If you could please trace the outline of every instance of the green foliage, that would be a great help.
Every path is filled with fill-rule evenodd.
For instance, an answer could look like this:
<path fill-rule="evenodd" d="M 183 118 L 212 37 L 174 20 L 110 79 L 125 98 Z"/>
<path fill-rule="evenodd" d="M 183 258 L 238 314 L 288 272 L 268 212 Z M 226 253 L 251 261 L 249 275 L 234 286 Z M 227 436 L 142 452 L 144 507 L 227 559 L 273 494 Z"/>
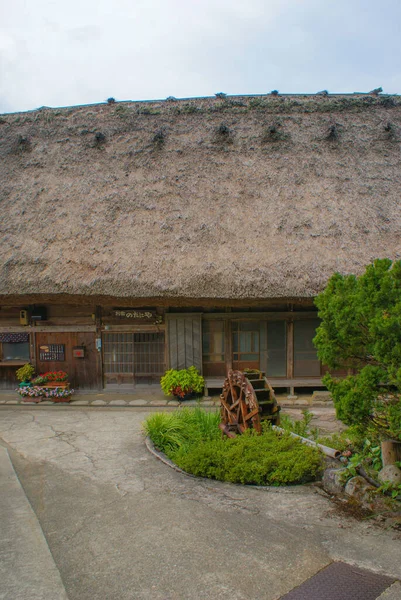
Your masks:
<path fill-rule="evenodd" d="M 336 407 L 337 417 L 345 423 L 357 423 L 366 422 L 368 418 L 372 413 L 375 402 L 380 392 L 381 370 L 368 364 L 358 375 L 351 375 L 342 380 L 334 378 L 328 373 L 323 377 L 323 382 L 331 393 Z"/>
<path fill-rule="evenodd" d="M 29 363 L 27 363 L 16 371 L 16 376 L 18 380 L 22 382 L 26 381 L 30 381 L 35 371 L 34 367 Z"/>
<path fill-rule="evenodd" d="M 217 439 L 193 445 L 186 451 L 179 449 L 174 455 L 174 460 L 176 464 L 186 471 L 195 475 L 236 483 L 274 486 L 301 483 L 315 479 L 322 469 L 322 456 L 316 449 L 303 445 L 299 440 L 292 438 L 287 434 L 278 434 L 271 429 L 258 436 L 251 431 L 232 439 Z"/>
<path fill-rule="evenodd" d="M 351 455 L 346 466 L 347 472 L 344 479 L 346 480 L 357 475 L 358 471 L 361 467 L 373 477 L 377 479 L 377 473 L 382 469 L 381 449 L 381 445 L 373 445 L 369 439 L 366 439 L 360 452 Z"/>
<path fill-rule="evenodd" d="M 377 445 L 379 442 L 377 434 L 374 430 L 372 425 L 367 428 L 364 426 L 354 425 L 340 433 L 336 433 L 325 436 L 319 436 L 316 441 L 321 444 L 338 450 L 345 453 L 361 453 L 364 447 L 367 438 Z"/>
<path fill-rule="evenodd" d="M 389 393 L 395 392 L 399 402 L 401 391 L 401 261 L 393 262 L 388 259 L 381 259 L 368 266 L 365 273 L 361 276 L 334 274 L 329 281 L 326 288 L 315 300 L 322 321 L 314 340 L 319 359 L 331 369 L 351 369 L 353 374 L 342 380 L 335 379 L 330 375 L 325 375 L 324 382 L 333 395 L 338 417 L 348 424 L 368 422 L 381 400 Z"/>
<path fill-rule="evenodd" d="M 282 485 L 305 482 L 316 478 L 322 468 L 322 457 L 318 450 L 304 445 L 298 440 L 290 437 L 287 433 L 279 434 L 268 427 L 264 428 L 263 434 L 259 436 L 250 431 L 233 439 L 222 439 L 219 427 L 220 415 L 218 411 L 206 411 L 200 407 L 179 409 L 173 413 L 157 413 L 150 416 L 144 423 L 144 430 L 158 449 L 162 451 L 181 468 L 192 474 L 231 482 L 264 485 Z"/>
<path fill-rule="evenodd" d="M 161 387 L 165 395 L 174 395 L 182 397 L 191 392 L 200 393 L 203 391 L 204 385 L 204 378 L 199 373 L 196 367 L 192 366 L 187 369 L 177 370 L 172 369 L 166 372 L 164 376 L 160 379 Z"/>
<path fill-rule="evenodd" d="M 176 413 L 155 413 L 146 420 L 143 425 L 145 433 L 150 437 L 156 447 L 167 454 L 170 450 L 178 448 L 185 440 L 185 425 L 184 421 L 178 418 Z"/>
<path fill-rule="evenodd" d="M 280 427 L 286 431 L 291 432 L 306 438 L 315 439 L 318 437 L 318 432 L 317 428 L 310 428 L 310 424 L 313 418 L 313 414 L 307 408 L 302 411 L 303 416 L 302 420 L 297 420 L 291 419 L 288 415 L 282 414 L 280 417 Z"/>
<path fill-rule="evenodd" d="M 374 426 L 381 436 L 395 440 L 401 441 L 401 402 L 399 398 L 389 395 L 384 398 L 380 399 L 374 413 L 373 422 Z"/>
<path fill-rule="evenodd" d="M 218 427 L 220 420 L 220 414 L 216 411 L 207 412 L 199 406 L 193 409 L 187 408 L 181 409 L 173 413 L 156 413 L 150 416 L 144 423 L 143 427 L 145 432 L 151 439 L 157 448 L 171 457 L 175 451 L 182 447 L 187 448 L 191 445 L 218 438 L 222 435 Z"/>
<path fill-rule="evenodd" d="M 387 495 L 390 495 L 393 500 L 396 500 L 401 501 L 401 484 L 394 484 L 390 482 L 385 482 L 379 487 L 377 491 Z"/>

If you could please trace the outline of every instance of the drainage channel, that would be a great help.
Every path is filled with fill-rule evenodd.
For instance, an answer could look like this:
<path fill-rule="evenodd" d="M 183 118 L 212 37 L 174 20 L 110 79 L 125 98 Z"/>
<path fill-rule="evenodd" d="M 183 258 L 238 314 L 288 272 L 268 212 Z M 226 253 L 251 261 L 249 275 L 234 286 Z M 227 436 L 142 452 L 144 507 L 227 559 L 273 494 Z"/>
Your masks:
<path fill-rule="evenodd" d="M 382 592 L 394 583 L 395 578 L 393 578 L 371 572 L 354 566 L 335 561 L 299 586 L 283 596 L 280 600 L 376 600 Z"/>

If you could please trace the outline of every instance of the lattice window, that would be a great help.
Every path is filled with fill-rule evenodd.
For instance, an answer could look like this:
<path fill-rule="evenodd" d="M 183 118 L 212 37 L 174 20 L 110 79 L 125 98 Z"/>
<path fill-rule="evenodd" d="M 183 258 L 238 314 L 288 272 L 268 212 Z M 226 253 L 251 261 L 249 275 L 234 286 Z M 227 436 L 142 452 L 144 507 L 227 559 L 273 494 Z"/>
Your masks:
<path fill-rule="evenodd" d="M 103 348 L 104 370 L 105 374 L 131 374 L 135 377 L 158 377 L 164 373 L 165 369 L 165 363 L 164 352 L 165 348 L 163 332 L 150 333 L 104 333 L 103 338 Z"/>
<path fill-rule="evenodd" d="M 163 374 L 165 369 L 164 350 L 164 333 L 156 332 L 158 333 L 134 333 L 134 375 L 139 376 L 158 376 Z"/>
<path fill-rule="evenodd" d="M 129 373 L 133 374 L 133 333 L 105 333 L 103 339 L 104 372 L 112 374 L 116 373 Z"/>

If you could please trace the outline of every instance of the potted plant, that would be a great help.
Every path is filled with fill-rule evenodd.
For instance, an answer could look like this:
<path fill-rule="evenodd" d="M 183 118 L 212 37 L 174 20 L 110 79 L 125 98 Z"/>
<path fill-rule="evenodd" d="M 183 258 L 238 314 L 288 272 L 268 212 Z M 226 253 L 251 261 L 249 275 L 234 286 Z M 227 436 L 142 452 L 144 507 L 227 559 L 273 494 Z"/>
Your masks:
<path fill-rule="evenodd" d="M 75 391 L 71 389 L 62 387 L 47 387 L 35 385 L 36 386 L 24 387 L 20 387 L 17 392 L 22 396 L 24 402 L 34 402 L 38 403 L 44 399 L 50 400 L 56 403 L 67 403 L 71 401 L 71 396 Z"/>
<path fill-rule="evenodd" d="M 48 388 L 61 388 L 65 389 L 69 387 L 68 378 L 68 374 L 63 371 L 50 371 L 43 374 L 41 374 L 33 380 L 33 384 L 38 386 L 42 386 Z"/>
<path fill-rule="evenodd" d="M 21 388 L 28 387 L 32 386 L 31 380 L 33 375 L 35 371 L 34 367 L 29 363 L 27 363 L 16 371 L 16 376 L 17 378 L 20 382 L 19 387 Z"/>
<path fill-rule="evenodd" d="M 43 393 L 42 388 L 30 385 L 28 388 L 28 386 L 22 387 L 20 386 L 18 390 L 19 395 L 22 397 L 24 402 L 32 402 L 39 403 L 42 399 Z"/>
<path fill-rule="evenodd" d="M 60 387 L 56 387 L 52 388 L 42 388 L 43 392 L 42 393 L 44 398 L 54 402 L 55 403 L 67 403 L 71 401 L 71 396 L 74 392 L 74 390 L 68 388 Z"/>
<path fill-rule="evenodd" d="M 194 393 L 202 393 L 204 386 L 204 378 L 199 373 L 196 367 L 192 366 L 187 369 L 178 370 L 172 369 L 168 370 L 161 379 L 161 387 L 166 396 L 174 396 L 181 400 L 189 399 Z"/>

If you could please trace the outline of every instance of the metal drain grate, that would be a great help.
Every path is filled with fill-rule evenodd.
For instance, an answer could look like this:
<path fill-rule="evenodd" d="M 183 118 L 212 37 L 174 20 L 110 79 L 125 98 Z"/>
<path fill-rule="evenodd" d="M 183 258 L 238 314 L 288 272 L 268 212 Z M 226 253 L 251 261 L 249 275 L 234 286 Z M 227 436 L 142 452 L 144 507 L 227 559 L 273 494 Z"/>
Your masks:
<path fill-rule="evenodd" d="M 395 581 L 395 579 L 367 571 L 354 566 L 339 562 L 333 563 L 281 598 L 281 600 L 376 600 L 381 593 Z"/>

